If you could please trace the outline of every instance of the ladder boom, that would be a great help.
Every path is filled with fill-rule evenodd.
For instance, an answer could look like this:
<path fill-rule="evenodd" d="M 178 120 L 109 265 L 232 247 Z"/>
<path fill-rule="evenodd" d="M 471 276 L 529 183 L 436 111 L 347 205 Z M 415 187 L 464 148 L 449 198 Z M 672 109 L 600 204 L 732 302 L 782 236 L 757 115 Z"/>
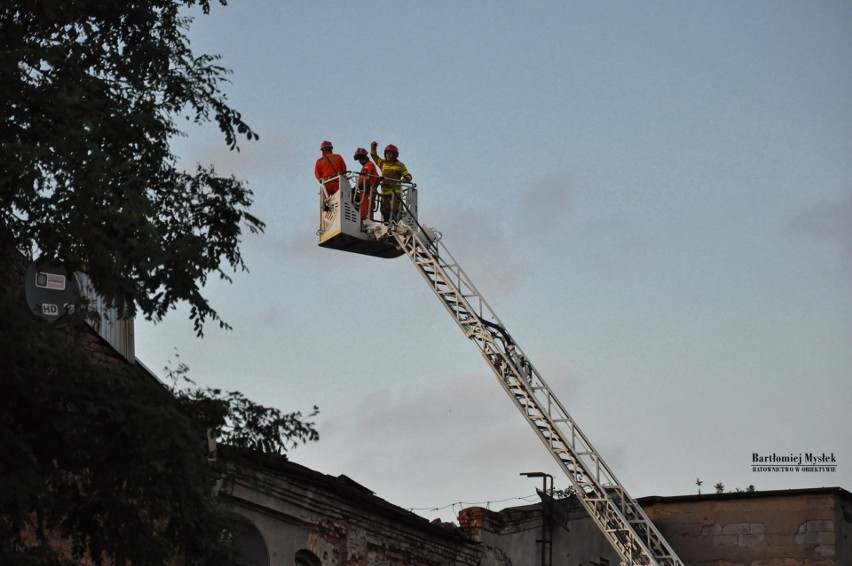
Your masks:
<path fill-rule="evenodd" d="M 432 238 L 423 230 L 401 223 L 391 225 L 387 233 L 416 267 L 467 338 L 475 343 L 503 388 L 571 481 L 580 502 L 621 557 L 624 564 L 679 566 L 683 564 L 636 501 L 632 499 L 579 428 L 455 259 L 440 241 Z"/>

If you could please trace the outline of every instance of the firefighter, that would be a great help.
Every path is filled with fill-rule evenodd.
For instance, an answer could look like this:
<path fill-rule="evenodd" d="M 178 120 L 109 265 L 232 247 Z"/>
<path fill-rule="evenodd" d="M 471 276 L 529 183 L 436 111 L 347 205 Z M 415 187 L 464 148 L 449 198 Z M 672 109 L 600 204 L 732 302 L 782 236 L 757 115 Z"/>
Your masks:
<path fill-rule="evenodd" d="M 344 159 L 340 155 L 333 153 L 333 147 L 331 142 L 326 140 L 322 142 L 321 147 L 322 156 L 317 159 L 315 167 L 315 177 L 324 185 L 328 197 L 334 194 L 340 189 L 338 176 L 348 171 Z"/>
<path fill-rule="evenodd" d="M 412 178 L 405 165 L 398 159 L 399 153 L 397 147 L 391 144 L 384 149 L 384 159 L 377 154 L 377 141 L 372 141 L 371 146 L 371 157 L 382 172 L 381 187 L 379 191 L 381 197 L 381 212 L 384 222 L 391 220 L 400 220 L 401 192 L 400 181 L 411 182 Z"/>
<path fill-rule="evenodd" d="M 357 191 L 360 195 L 360 217 L 363 224 L 368 225 L 372 223 L 372 219 L 370 218 L 377 187 L 381 179 L 375 165 L 369 160 L 369 156 L 367 150 L 363 148 L 357 148 L 353 158 L 362 165 L 357 182 Z"/>

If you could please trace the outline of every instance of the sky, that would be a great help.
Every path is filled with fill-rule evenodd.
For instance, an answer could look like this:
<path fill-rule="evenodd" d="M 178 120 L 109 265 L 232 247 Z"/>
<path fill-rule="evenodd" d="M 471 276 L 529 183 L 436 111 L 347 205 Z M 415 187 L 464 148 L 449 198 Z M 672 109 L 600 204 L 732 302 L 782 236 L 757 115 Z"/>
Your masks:
<path fill-rule="evenodd" d="M 321 440 L 290 451 L 291 460 L 330 475 L 346 475 L 388 501 L 427 518 L 453 521 L 461 508 L 477 505 L 496 510 L 532 502 L 541 481 L 519 475 L 528 471 L 553 474 L 556 488 L 568 488 L 569 481 L 406 256 L 389 260 L 318 248 L 318 187 L 312 171 L 322 139 L 330 139 L 352 169 L 355 148 L 394 143 L 418 186 L 420 220 L 442 232 L 445 244 L 632 497 L 711 493 L 718 482 L 728 489 L 852 488 L 852 5 L 845 1 L 584 2 L 568 1 L 295 2 L 234 0 L 196 18 L 189 35 L 196 53 L 216 53 L 233 73 L 224 88 L 230 102 L 261 137 L 230 153 L 215 127 L 186 126 L 186 137 L 175 140 L 174 150 L 189 167 L 199 161 L 246 182 L 256 198 L 252 211 L 267 223 L 263 235 L 246 234 L 241 247 L 250 272 L 234 274 L 233 284 L 213 281 L 205 291 L 232 331 L 210 325 L 198 340 L 182 306 L 157 324 L 136 321 L 137 357 L 162 378 L 179 357 L 198 383 L 235 391 L 286 412 L 321 409 L 315 420 Z M 753 472 L 754 455 L 798 456 L 834 455 L 835 472 Z"/>

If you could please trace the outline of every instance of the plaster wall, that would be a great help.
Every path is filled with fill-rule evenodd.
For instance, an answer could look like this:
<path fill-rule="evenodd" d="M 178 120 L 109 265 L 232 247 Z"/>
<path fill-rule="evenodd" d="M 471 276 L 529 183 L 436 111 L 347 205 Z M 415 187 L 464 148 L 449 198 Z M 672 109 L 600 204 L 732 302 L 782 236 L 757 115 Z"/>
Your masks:
<path fill-rule="evenodd" d="M 366 501 L 351 500 L 318 486 L 296 482 L 284 477 L 267 476 L 257 485 L 237 484 L 229 497 L 244 516 L 248 517 L 260 533 L 266 546 L 268 563 L 257 566 L 292 566 L 297 552 L 309 551 L 322 566 L 344 566 L 389 565 L 409 566 L 480 565 L 481 548 L 453 528 L 434 525 L 419 517 L 410 516 L 401 509 L 372 508 L 366 495 Z"/>

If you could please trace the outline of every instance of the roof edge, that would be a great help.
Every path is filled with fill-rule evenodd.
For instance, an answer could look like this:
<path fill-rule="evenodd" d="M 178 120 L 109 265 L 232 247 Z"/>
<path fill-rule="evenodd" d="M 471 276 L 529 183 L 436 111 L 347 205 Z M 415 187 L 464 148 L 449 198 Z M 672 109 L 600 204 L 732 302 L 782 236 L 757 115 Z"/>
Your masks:
<path fill-rule="evenodd" d="M 644 507 L 658 504 L 697 501 L 706 501 L 738 499 L 780 497 L 815 495 L 827 495 L 834 494 L 844 499 L 852 501 L 852 493 L 841 487 L 820 487 L 818 488 L 804 488 L 781 490 L 766 490 L 746 491 L 719 493 L 682 495 L 672 496 L 659 496 L 655 495 L 637 498 L 637 502 Z"/>

